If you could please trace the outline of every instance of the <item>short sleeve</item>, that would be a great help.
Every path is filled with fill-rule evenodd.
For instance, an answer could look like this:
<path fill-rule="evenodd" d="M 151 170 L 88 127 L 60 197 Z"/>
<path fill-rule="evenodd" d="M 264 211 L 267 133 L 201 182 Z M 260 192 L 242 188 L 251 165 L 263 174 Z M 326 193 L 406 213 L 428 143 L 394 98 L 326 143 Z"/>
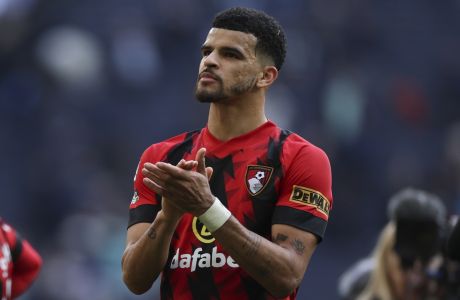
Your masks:
<path fill-rule="evenodd" d="M 308 231 L 316 235 L 320 242 L 324 235 L 329 217 L 329 213 L 332 207 L 332 178 L 330 162 L 327 156 L 323 150 L 307 142 L 303 143 L 300 140 L 295 142 L 291 145 L 287 144 L 283 150 L 282 161 L 285 167 L 284 176 L 280 183 L 280 192 L 273 217 L 272 224 L 287 224 L 303 230 Z"/>
<path fill-rule="evenodd" d="M 160 196 L 145 186 L 143 182 L 144 177 L 141 171 L 145 162 L 158 162 L 154 158 L 154 147 L 152 146 L 144 151 L 137 166 L 134 178 L 134 190 L 129 209 L 129 220 L 128 227 L 129 227 L 137 223 L 146 222 L 151 223 L 155 219 L 156 215 L 160 209 Z"/>

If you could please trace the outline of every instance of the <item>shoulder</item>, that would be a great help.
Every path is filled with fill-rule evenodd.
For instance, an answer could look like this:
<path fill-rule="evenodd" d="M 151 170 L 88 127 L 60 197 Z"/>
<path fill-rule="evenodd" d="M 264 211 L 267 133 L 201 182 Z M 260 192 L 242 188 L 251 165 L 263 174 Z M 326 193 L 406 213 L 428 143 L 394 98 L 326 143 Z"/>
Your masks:
<path fill-rule="evenodd" d="M 152 144 L 146 148 L 142 156 L 145 158 L 148 157 L 154 157 L 158 160 L 162 160 L 167 154 L 178 147 L 182 145 L 193 144 L 193 143 L 197 136 L 201 133 L 202 129 L 200 130 L 196 130 L 182 133 L 159 142 Z"/>
<path fill-rule="evenodd" d="M 332 205 L 332 173 L 330 161 L 325 151 L 321 148 L 308 141 L 297 134 L 293 133 L 286 139 L 283 149 L 282 158 L 283 167 L 287 181 L 296 185 L 311 190 L 319 192 L 329 200 Z"/>
<path fill-rule="evenodd" d="M 6 238 L 7 241 L 10 246 L 10 247 L 14 245 L 16 240 L 16 230 L 10 225 L 3 221 L 0 221 L 0 229 L 3 234 Z"/>
<path fill-rule="evenodd" d="M 297 134 L 291 132 L 286 139 L 283 149 L 283 155 L 286 160 L 291 161 L 300 159 L 303 161 L 308 161 L 314 163 L 324 163 L 329 164 L 329 160 L 328 156 L 324 150 L 318 146 L 309 141 Z"/>
<path fill-rule="evenodd" d="M 1 218 L 0 221 L 0 227 L 1 231 L 2 231 L 7 234 L 14 232 L 14 230 L 12 226 L 8 224 L 4 221 Z"/>

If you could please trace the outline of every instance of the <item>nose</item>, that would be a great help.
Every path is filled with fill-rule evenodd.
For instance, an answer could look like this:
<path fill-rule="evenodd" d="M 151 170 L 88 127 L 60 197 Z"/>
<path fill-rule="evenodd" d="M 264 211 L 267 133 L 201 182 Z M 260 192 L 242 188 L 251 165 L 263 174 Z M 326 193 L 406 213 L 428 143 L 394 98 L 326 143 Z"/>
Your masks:
<path fill-rule="evenodd" d="M 203 57 L 203 65 L 207 67 L 217 67 L 218 65 L 218 59 L 216 51 L 211 51 L 207 56 Z"/>

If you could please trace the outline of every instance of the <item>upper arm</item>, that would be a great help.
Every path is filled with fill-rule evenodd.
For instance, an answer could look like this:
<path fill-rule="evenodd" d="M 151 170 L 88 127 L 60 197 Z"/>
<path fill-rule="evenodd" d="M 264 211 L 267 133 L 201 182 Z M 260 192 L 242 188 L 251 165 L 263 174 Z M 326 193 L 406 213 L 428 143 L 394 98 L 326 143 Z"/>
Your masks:
<path fill-rule="evenodd" d="M 143 226 L 137 224 L 149 224 L 154 220 L 161 207 L 161 201 L 158 200 L 159 196 L 153 191 L 143 184 L 143 179 L 144 177 L 141 171 L 145 162 L 157 161 L 152 158 L 153 146 L 151 146 L 144 151 L 137 166 L 134 178 L 133 188 L 134 188 L 133 196 L 129 206 L 129 214 L 127 238 L 127 246 L 130 242 L 138 240 L 143 232 L 143 231 L 139 233 L 139 226 L 142 231 Z"/>
<path fill-rule="evenodd" d="M 278 224 L 274 224 L 272 227 L 272 241 L 288 251 L 292 259 L 289 261 L 296 262 L 292 264 L 295 273 L 298 278 L 302 279 L 311 257 L 316 247 L 318 240 L 314 234 L 288 225 Z"/>
<path fill-rule="evenodd" d="M 158 197 L 156 193 L 148 188 L 143 182 L 144 177 L 142 173 L 143 166 L 147 162 L 155 162 L 159 160 L 154 156 L 155 153 L 153 145 L 144 151 L 137 166 L 135 173 L 133 186 L 134 188 L 134 194 L 129 207 L 131 211 L 132 210 L 146 204 L 149 205 L 155 205 L 159 204 Z"/>
<path fill-rule="evenodd" d="M 299 284 L 304 275 L 309 262 L 317 245 L 323 237 L 329 217 L 329 211 L 332 205 L 332 180 L 330 164 L 327 155 L 320 149 L 297 137 L 293 137 L 293 141 L 284 145 L 282 157 L 283 163 L 286 167 L 284 177 L 280 184 L 280 191 L 272 221 L 272 241 L 288 251 L 292 263 L 292 267 Z"/>
<path fill-rule="evenodd" d="M 132 244 L 133 244 L 138 240 L 139 240 L 142 235 L 147 231 L 150 225 L 150 223 L 138 223 L 129 227 L 127 231 L 126 242 L 126 247 L 128 247 Z"/>
<path fill-rule="evenodd" d="M 285 175 L 280 184 L 280 191 L 276 206 L 272 220 L 272 224 L 283 224 L 292 226 L 304 231 L 310 232 L 317 237 L 317 241 L 321 241 L 324 235 L 328 221 L 330 209 L 332 208 L 332 178 L 329 160 L 326 154 L 320 149 L 310 144 L 293 142 L 283 149 L 283 165 L 287 166 L 284 171 Z"/>

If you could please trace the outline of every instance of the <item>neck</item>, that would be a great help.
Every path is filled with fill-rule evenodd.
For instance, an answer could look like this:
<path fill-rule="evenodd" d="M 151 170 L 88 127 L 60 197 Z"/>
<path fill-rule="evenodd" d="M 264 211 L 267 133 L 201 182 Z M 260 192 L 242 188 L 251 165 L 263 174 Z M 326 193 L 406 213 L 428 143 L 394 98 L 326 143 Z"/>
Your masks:
<path fill-rule="evenodd" d="M 244 98 L 232 99 L 223 102 L 215 103 L 211 103 L 208 120 L 208 128 L 213 136 L 222 141 L 226 141 L 249 132 L 264 124 L 267 120 L 264 109 L 265 97 L 247 97 L 247 94 Z"/>

